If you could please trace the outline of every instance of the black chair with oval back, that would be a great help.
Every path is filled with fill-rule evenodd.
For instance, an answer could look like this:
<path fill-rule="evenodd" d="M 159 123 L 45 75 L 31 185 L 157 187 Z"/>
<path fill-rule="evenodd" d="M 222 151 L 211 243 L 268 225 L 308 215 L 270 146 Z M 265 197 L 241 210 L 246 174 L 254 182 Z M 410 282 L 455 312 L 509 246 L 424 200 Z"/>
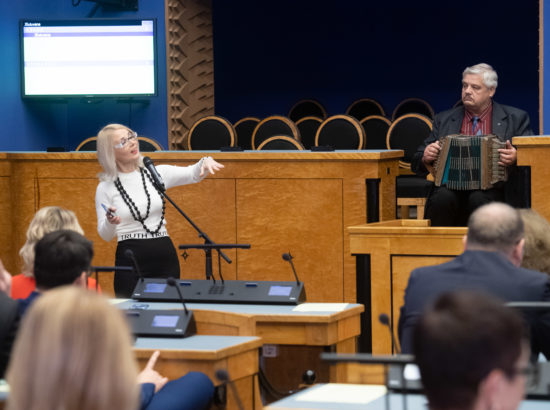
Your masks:
<path fill-rule="evenodd" d="M 351 116 L 355 118 L 360 121 L 365 118 L 372 115 L 376 115 L 385 116 L 385 112 L 381 104 L 377 101 L 371 98 L 361 98 L 351 103 L 346 110 L 346 114 Z"/>
<path fill-rule="evenodd" d="M 315 137 L 318 129 L 323 121 L 321 118 L 316 117 L 312 116 L 308 116 L 300 119 L 296 121 L 296 125 L 300 133 L 301 138 L 301 142 L 305 149 L 311 149 L 312 146 L 315 146 Z"/>
<path fill-rule="evenodd" d="M 301 119 L 307 117 L 311 117 L 311 116 L 319 118 L 323 120 L 327 118 L 327 114 L 326 110 L 322 104 L 318 101 L 313 99 L 304 99 L 297 102 L 289 111 L 288 117 L 293 121 L 296 122 Z"/>
<path fill-rule="evenodd" d="M 237 145 L 244 150 L 252 150 L 252 138 L 253 132 L 256 126 L 260 123 L 260 119 L 255 117 L 244 117 L 235 123 L 234 126 L 237 138 Z"/>
<path fill-rule="evenodd" d="M 361 120 L 360 122 L 364 129 L 365 133 L 365 149 L 372 149 L 374 150 L 387 149 L 386 142 L 387 131 L 391 125 L 391 121 L 384 116 L 376 115 L 371 115 Z"/>
<path fill-rule="evenodd" d="M 259 145 L 270 137 L 284 135 L 288 136 L 300 141 L 300 134 L 298 129 L 294 122 L 288 118 L 283 116 L 273 115 L 262 120 L 256 127 L 253 133 L 252 140 L 252 149 L 258 149 Z"/>
<path fill-rule="evenodd" d="M 406 114 L 414 113 L 423 115 L 427 117 L 433 121 L 435 115 L 433 109 L 430 104 L 426 101 L 422 99 L 418 98 L 407 98 L 399 103 L 395 108 L 392 115 L 392 121 L 394 121 L 398 118 Z"/>
<path fill-rule="evenodd" d="M 138 136 L 138 138 L 139 148 L 141 152 L 149 152 L 160 151 L 164 150 L 164 149 L 161 144 L 157 141 L 151 138 L 142 136 Z"/>
<path fill-rule="evenodd" d="M 412 173 L 410 166 L 412 158 L 418 147 L 429 135 L 432 129 L 432 122 L 429 118 L 419 114 L 406 114 L 394 121 L 388 130 L 386 143 L 388 149 L 401 149 L 405 152 L 403 160 L 399 162 L 400 174 L 396 179 L 396 198 L 397 206 L 401 208 L 401 218 L 409 218 L 409 206 L 416 206 L 418 219 L 423 219 L 425 206 L 427 197 L 433 186 L 433 182 Z"/>
<path fill-rule="evenodd" d="M 286 136 L 272 136 L 264 141 L 259 145 L 258 150 L 305 150 L 301 143 L 295 140 L 294 138 Z"/>
<path fill-rule="evenodd" d="M 364 142 L 364 130 L 358 120 L 353 117 L 346 115 L 336 115 L 328 118 L 320 125 L 315 138 L 315 146 L 322 146 L 330 147 L 334 149 L 345 150 L 358 150 L 363 148 Z"/>
<path fill-rule="evenodd" d="M 195 122 L 188 133 L 187 144 L 189 150 L 219 150 L 225 147 L 232 147 L 235 142 L 235 131 L 231 123 L 223 117 L 214 115 L 215 116 L 210 116 L 204 117 Z"/>
<path fill-rule="evenodd" d="M 75 151 L 97 151 L 97 137 L 95 136 L 93 137 L 89 137 L 84 140 L 76 147 Z"/>

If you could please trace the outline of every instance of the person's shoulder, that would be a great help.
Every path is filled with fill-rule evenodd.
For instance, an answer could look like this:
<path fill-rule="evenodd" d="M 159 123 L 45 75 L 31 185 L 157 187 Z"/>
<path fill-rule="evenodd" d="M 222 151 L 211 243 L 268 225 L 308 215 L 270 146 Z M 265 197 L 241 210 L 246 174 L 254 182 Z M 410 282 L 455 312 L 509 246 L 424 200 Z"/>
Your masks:
<path fill-rule="evenodd" d="M 455 116 L 455 115 L 459 115 L 463 114 L 463 106 L 459 106 L 437 113 L 435 117 L 435 120 L 442 119 Z"/>
<path fill-rule="evenodd" d="M 519 108 L 507 105 L 501 104 L 497 102 L 493 101 L 493 109 L 499 110 L 499 109 L 503 111 L 508 114 L 521 115 L 528 115 L 526 111 Z"/>

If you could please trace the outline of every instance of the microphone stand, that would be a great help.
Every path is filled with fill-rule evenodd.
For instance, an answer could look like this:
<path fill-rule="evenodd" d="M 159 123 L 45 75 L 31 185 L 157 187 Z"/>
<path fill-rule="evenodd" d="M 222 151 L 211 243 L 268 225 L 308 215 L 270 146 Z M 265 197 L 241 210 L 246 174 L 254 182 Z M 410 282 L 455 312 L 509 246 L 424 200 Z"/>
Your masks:
<path fill-rule="evenodd" d="M 164 189 L 153 182 L 153 184 L 161 196 L 167 199 L 172 205 L 189 223 L 198 233 L 199 238 L 204 238 L 204 245 L 216 245 L 208 236 L 205 232 L 200 229 L 191 219 L 167 194 Z M 206 279 L 208 280 L 213 277 L 212 272 L 212 249 L 216 249 L 218 253 L 227 263 L 231 264 L 232 260 L 221 250 L 222 247 L 211 246 L 204 248 L 205 254 L 205 269 Z"/>
<path fill-rule="evenodd" d="M 133 272 L 134 268 L 133 267 L 125 266 L 92 266 L 91 269 L 94 270 L 95 274 L 96 286 L 96 292 L 98 292 L 98 286 L 99 282 L 98 277 L 98 272 L 125 271 L 129 271 Z"/>

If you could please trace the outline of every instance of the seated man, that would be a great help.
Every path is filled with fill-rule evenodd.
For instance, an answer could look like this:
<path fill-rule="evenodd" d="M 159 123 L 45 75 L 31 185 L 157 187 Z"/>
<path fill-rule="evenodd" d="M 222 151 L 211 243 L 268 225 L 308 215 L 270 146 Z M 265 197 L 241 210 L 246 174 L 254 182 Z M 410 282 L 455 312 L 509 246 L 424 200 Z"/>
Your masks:
<path fill-rule="evenodd" d="M 504 306 L 501 301 L 481 293 L 469 292 L 450 292 L 442 295 L 428 311 L 424 314 L 414 332 L 413 352 L 420 371 L 425 394 L 428 399 L 429 408 L 438 410 L 457 409 L 517 409 L 525 394 L 526 375 L 530 372 L 529 361 L 529 346 L 527 333 L 521 318 L 516 312 Z"/>
<path fill-rule="evenodd" d="M 417 321 L 427 306 L 443 293 L 454 290 L 465 289 L 481 291 L 494 295 L 507 302 L 518 301 L 550 301 L 550 279 L 548 275 L 519 267 L 522 261 L 524 241 L 524 227 L 518 211 L 503 203 L 494 202 L 480 207 L 471 215 L 468 225 L 468 232 L 464 239 L 465 251 L 450 262 L 439 265 L 419 268 L 412 271 L 405 292 L 404 302 L 399 321 L 399 335 L 403 353 L 410 353 L 412 349 L 412 332 Z M 542 352 L 550 358 L 550 321 L 549 314 L 542 314 L 532 311 L 526 318 L 532 329 L 532 349 L 535 354 Z"/>
<path fill-rule="evenodd" d="M 419 175 L 425 175 L 433 170 L 434 162 L 439 157 L 441 146 L 438 139 L 454 134 L 471 135 L 495 135 L 502 141 L 506 141 L 506 147 L 499 150 L 499 164 L 507 167 L 514 172 L 517 154 L 511 143 L 512 136 L 532 135 L 529 117 L 526 112 L 516 108 L 499 104 L 492 100 L 498 84 L 498 77 L 496 72 L 490 65 L 481 63 L 465 69 L 462 78 L 462 104 L 450 110 L 442 112 L 435 117 L 432 131 L 429 136 L 417 150 L 411 162 L 411 169 Z M 504 186 L 513 182 L 497 182 L 493 188 L 486 190 L 459 190 L 449 189 L 445 186 L 435 187 L 428 198 L 426 206 L 426 219 L 430 219 L 432 226 L 465 226 L 469 215 L 478 207 L 489 202 L 505 200 Z"/>

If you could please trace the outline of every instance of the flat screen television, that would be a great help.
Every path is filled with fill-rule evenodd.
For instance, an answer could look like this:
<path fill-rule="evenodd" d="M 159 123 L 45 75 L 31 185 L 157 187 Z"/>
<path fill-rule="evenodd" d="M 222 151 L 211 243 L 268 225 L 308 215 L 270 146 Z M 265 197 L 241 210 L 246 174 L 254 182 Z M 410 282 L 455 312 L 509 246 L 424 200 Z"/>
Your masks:
<path fill-rule="evenodd" d="M 37 20 L 27 19 L 20 21 L 22 94 L 23 98 L 34 97 L 54 97 L 58 98 L 73 97 L 140 97 L 157 95 L 156 19 L 116 19 L 50 20 Z"/>

